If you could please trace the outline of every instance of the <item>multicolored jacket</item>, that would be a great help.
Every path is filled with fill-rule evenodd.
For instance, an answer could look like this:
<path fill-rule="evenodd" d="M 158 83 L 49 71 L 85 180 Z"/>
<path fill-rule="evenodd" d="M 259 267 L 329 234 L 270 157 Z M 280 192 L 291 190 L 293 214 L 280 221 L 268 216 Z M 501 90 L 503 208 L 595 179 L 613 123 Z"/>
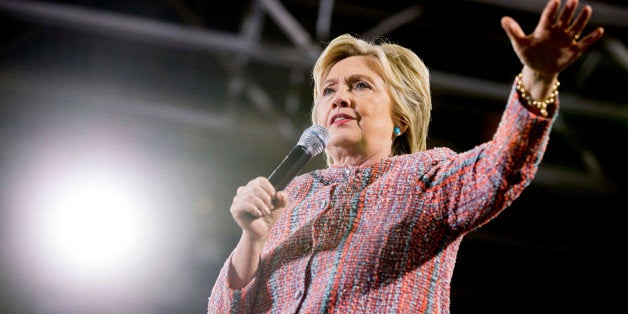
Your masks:
<path fill-rule="evenodd" d="M 448 148 L 437 148 L 412 154 L 391 157 L 369 167 L 331 167 L 297 176 L 286 188 L 290 206 L 273 228 L 262 252 L 260 268 L 255 278 L 242 290 L 231 290 L 227 282 L 231 256 L 225 263 L 213 288 L 208 305 L 209 313 L 450 313 L 450 286 L 460 242 L 467 233 L 487 223 L 513 202 L 534 177 L 547 145 L 551 128 L 557 113 L 548 118 L 538 116 L 524 108 L 513 85 L 506 108 L 493 139 L 459 155 Z"/>

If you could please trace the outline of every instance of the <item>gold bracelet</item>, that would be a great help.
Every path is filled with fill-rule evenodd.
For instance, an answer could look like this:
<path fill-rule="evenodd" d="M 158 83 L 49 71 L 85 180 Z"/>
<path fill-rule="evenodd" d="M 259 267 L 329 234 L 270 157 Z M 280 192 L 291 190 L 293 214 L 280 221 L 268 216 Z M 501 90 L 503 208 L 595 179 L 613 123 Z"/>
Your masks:
<path fill-rule="evenodd" d="M 522 80 L 523 73 L 522 72 L 517 75 L 515 81 L 516 89 L 520 94 L 522 98 L 526 101 L 528 105 L 531 105 L 539 109 L 542 116 L 547 117 L 548 113 L 547 109 L 548 105 L 553 103 L 556 101 L 558 94 L 558 87 L 560 86 L 560 82 L 556 81 L 553 85 L 550 95 L 547 99 L 541 101 L 533 100 L 523 85 Z"/>

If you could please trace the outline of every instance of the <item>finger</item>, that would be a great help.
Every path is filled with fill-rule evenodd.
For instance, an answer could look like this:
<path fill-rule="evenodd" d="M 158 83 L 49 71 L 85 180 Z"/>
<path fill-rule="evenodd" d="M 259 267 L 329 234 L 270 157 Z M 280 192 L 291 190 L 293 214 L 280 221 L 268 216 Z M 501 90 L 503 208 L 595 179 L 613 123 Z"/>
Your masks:
<path fill-rule="evenodd" d="M 259 213 L 259 216 L 267 215 L 270 214 L 271 207 L 267 204 L 269 203 L 264 200 L 259 198 L 252 198 L 248 200 L 247 200 L 250 205 L 251 206 L 255 207 L 255 211 Z"/>
<path fill-rule="evenodd" d="M 267 178 L 263 177 L 258 177 L 251 182 L 255 184 L 261 189 L 264 193 L 269 196 L 268 202 L 270 205 L 270 203 L 276 192 L 275 188 L 274 187 Z"/>
<path fill-rule="evenodd" d="M 550 0 L 546 5 L 546 6 L 542 12 L 539 22 L 539 26 L 541 27 L 548 28 L 553 24 L 559 8 L 560 6 L 560 0 Z"/>
<path fill-rule="evenodd" d="M 252 180 L 246 185 L 245 189 L 242 193 L 243 196 L 250 194 L 262 200 L 268 208 L 272 205 L 272 201 L 275 192 L 274 188 L 270 182 L 266 178 L 262 177 L 259 177 Z"/>
<path fill-rule="evenodd" d="M 513 44 L 518 41 L 524 38 L 525 34 L 518 23 L 513 19 L 510 17 L 506 16 L 501 19 L 501 23 L 502 27 L 506 33 Z"/>
<path fill-rule="evenodd" d="M 254 207 L 263 214 L 269 214 L 272 207 L 272 197 L 267 193 L 258 187 L 250 192 L 243 198 L 243 202 L 247 203 Z"/>
<path fill-rule="evenodd" d="M 253 215 L 259 216 L 270 213 L 271 196 L 267 193 L 252 179 L 246 186 L 238 188 L 237 192 L 232 201 L 232 213 L 237 216 L 237 212 L 244 211 Z"/>
<path fill-rule="evenodd" d="M 577 18 L 569 28 L 572 34 L 575 35 L 580 35 L 588 23 L 592 14 L 592 8 L 588 5 L 582 9 L 582 10 Z"/>
<path fill-rule="evenodd" d="M 234 219 L 238 221 L 243 218 L 250 219 L 254 219 L 263 216 L 261 210 L 253 204 L 246 201 L 240 201 L 238 202 L 234 202 L 231 207 L 230 211 Z"/>
<path fill-rule="evenodd" d="M 236 194 L 233 199 L 233 204 L 237 204 L 239 202 L 252 202 L 253 199 L 259 199 L 263 200 L 266 199 L 270 199 L 270 196 L 260 187 L 255 184 L 250 182 L 247 186 L 239 187 Z"/>
<path fill-rule="evenodd" d="M 258 199 L 257 203 L 254 199 L 252 202 L 247 202 L 245 207 L 243 208 L 245 212 L 255 217 L 261 217 L 265 215 L 265 212 L 268 212 L 268 209 L 265 209 L 265 205 L 261 204 L 260 203 Z"/>
<path fill-rule="evenodd" d="M 556 20 L 556 25 L 559 27 L 567 26 L 571 23 L 570 22 L 574 15 L 576 8 L 578 4 L 578 0 L 568 0 L 563 8 L 563 9 L 559 15 Z"/>
<path fill-rule="evenodd" d="M 595 29 L 595 30 L 588 34 L 584 37 L 578 42 L 577 43 L 578 48 L 582 51 L 586 50 L 592 45 L 600 39 L 604 33 L 604 29 L 601 27 L 599 27 Z"/>
<path fill-rule="evenodd" d="M 249 201 L 257 206 L 262 209 L 267 213 L 269 208 L 273 205 L 272 204 L 273 198 L 271 194 L 268 194 L 268 192 L 260 187 L 256 187 L 248 197 Z"/>

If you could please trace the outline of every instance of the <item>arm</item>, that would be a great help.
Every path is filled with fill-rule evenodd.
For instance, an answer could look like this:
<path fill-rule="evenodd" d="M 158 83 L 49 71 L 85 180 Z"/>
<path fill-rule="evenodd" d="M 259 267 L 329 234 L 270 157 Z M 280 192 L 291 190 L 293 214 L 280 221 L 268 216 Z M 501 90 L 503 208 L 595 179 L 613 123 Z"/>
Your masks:
<path fill-rule="evenodd" d="M 561 0 L 550 0 L 543 11 L 538 24 L 533 32 L 528 35 L 524 33 L 518 23 L 510 17 L 503 17 L 501 23 L 510 40 L 514 50 L 523 65 L 520 79 L 521 87 L 519 91 L 526 101 L 522 101 L 528 110 L 544 116 L 551 116 L 556 107 L 555 96 L 554 92 L 557 87 L 559 73 L 573 63 L 581 54 L 602 37 L 604 30 L 600 26 L 581 39 L 581 33 L 587 25 L 592 14 L 592 9 L 589 5 L 585 5 L 576 16 L 579 0 L 568 0 L 561 11 Z M 542 112 L 541 107 L 547 105 L 546 112 Z M 523 95 L 522 90 L 530 97 Z"/>
<path fill-rule="evenodd" d="M 259 177 L 248 182 L 246 186 L 239 187 L 231 205 L 230 212 L 243 231 L 241 238 L 221 271 L 212 291 L 209 301 L 209 309 L 218 310 L 223 310 L 239 303 L 242 298 L 243 289 L 248 286 L 258 272 L 263 244 L 268 238 L 271 228 L 284 211 L 287 204 L 287 196 L 284 191 L 276 192 L 273 186 L 266 178 Z"/>
<path fill-rule="evenodd" d="M 239 188 L 231 206 L 230 211 L 236 221 L 243 231 L 241 238 L 232 255 L 230 275 L 228 279 L 229 285 L 232 289 L 242 289 L 254 277 L 258 269 L 262 248 L 273 225 L 283 212 L 287 203 L 287 196 L 284 191 L 276 193 L 271 183 L 265 178 L 260 177 L 251 181 L 245 186 Z"/>
<path fill-rule="evenodd" d="M 517 77 L 510 96 L 507 107 L 493 140 L 460 155 L 450 163 L 446 163 L 436 175 L 437 180 L 449 183 L 446 189 L 448 194 L 440 197 L 448 200 L 450 227 L 458 232 L 464 232 L 482 225 L 497 215 L 517 197 L 533 178 L 546 148 L 552 123 L 557 115 L 558 105 L 557 90 L 559 73 L 575 61 L 580 55 L 603 35 L 603 28 L 597 28 L 579 41 L 579 35 L 589 21 L 592 11 L 591 6 L 586 6 L 576 15 L 578 0 L 567 0 L 564 9 L 560 10 L 560 0 L 549 0 L 533 33 L 526 35 L 511 17 L 502 18 L 502 25 L 510 39 L 514 50 L 523 65 L 522 73 Z M 443 179 L 449 176 L 456 179 Z"/>
<path fill-rule="evenodd" d="M 557 111 L 545 118 L 526 109 L 513 84 L 505 110 L 492 140 L 456 155 L 444 156 L 423 180 L 430 183 L 430 187 L 434 193 L 432 203 L 442 203 L 448 227 L 455 235 L 462 234 L 482 226 L 498 215 L 514 201 L 530 183 L 535 176 L 547 146 L 551 129 L 557 115 Z"/>

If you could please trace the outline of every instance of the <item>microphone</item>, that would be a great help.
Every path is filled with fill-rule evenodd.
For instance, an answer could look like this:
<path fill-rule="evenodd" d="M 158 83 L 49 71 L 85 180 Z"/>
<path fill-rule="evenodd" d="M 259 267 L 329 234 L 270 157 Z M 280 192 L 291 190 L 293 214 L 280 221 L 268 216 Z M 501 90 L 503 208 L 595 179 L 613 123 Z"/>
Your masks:
<path fill-rule="evenodd" d="M 309 160 L 324 150 L 329 139 L 329 133 L 323 126 L 314 124 L 303 132 L 297 144 L 283 160 L 280 164 L 271 174 L 268 178 L 277 191 L 283 190 Z"/>

